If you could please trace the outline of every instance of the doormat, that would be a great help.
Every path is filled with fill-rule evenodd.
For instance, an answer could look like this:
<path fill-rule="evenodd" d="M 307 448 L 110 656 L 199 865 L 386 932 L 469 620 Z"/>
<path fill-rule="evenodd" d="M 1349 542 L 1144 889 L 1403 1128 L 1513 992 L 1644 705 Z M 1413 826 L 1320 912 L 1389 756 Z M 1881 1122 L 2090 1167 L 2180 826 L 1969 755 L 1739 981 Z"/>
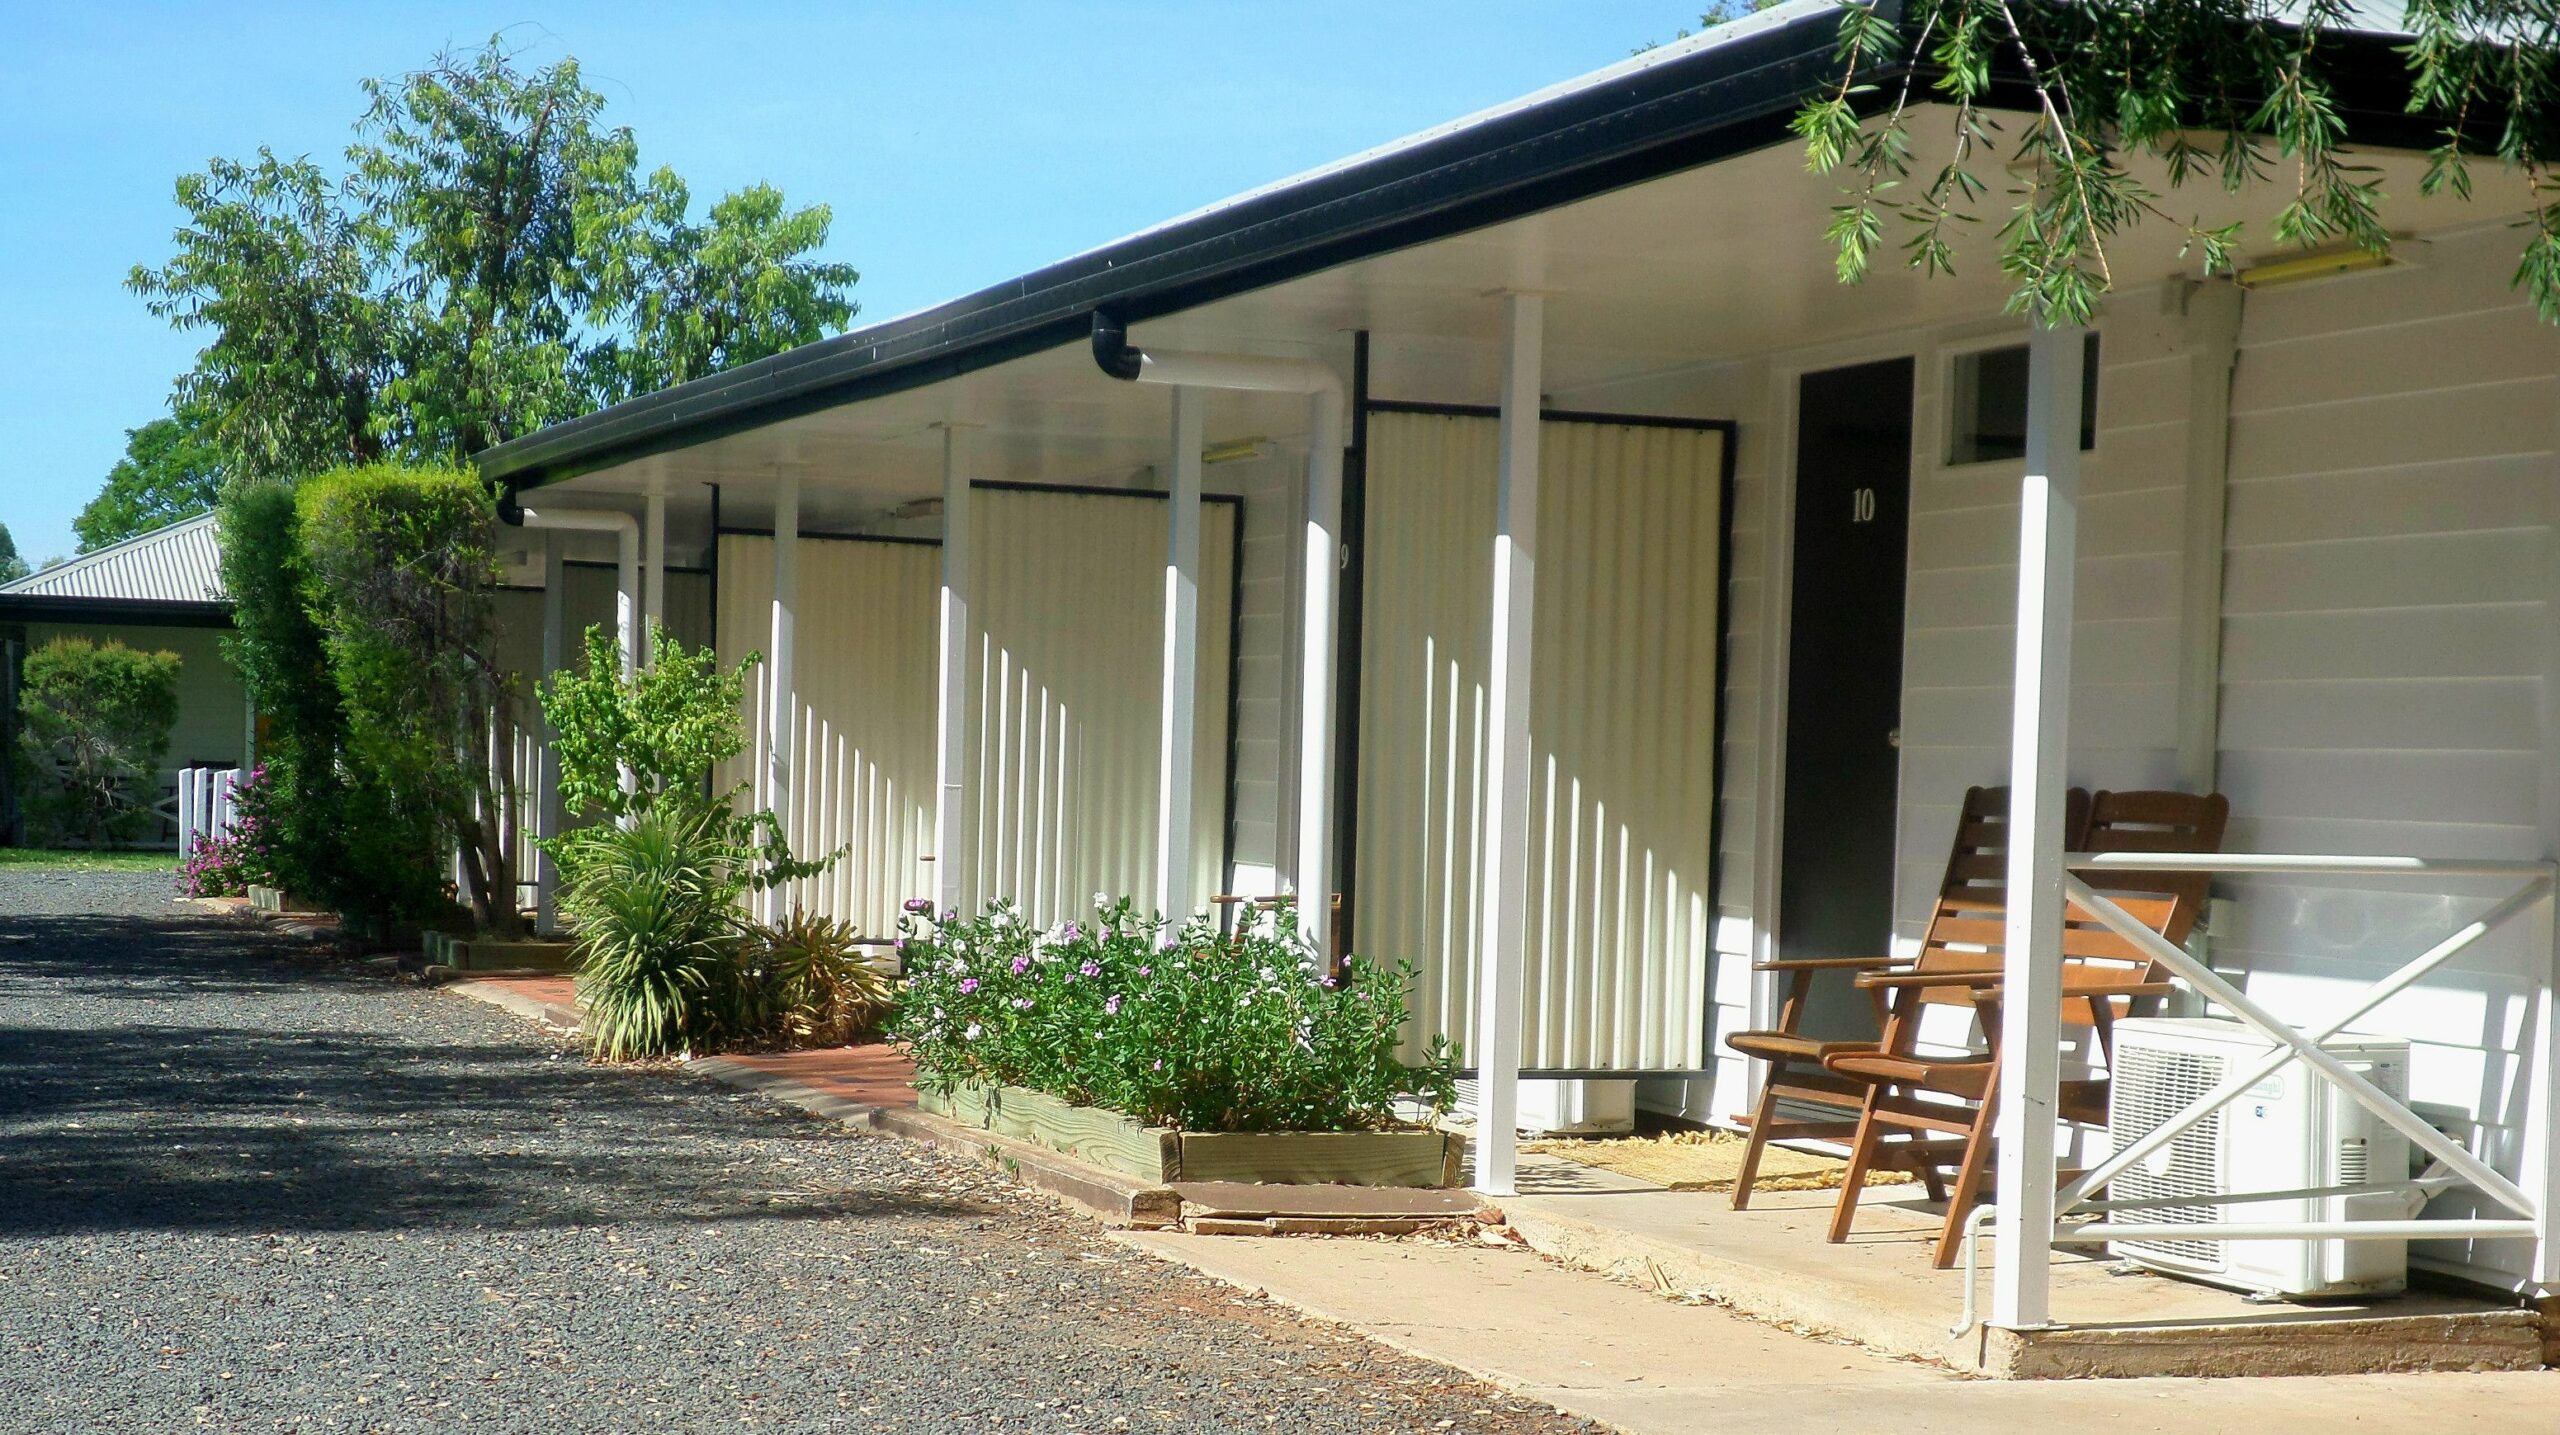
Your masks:
<path fill-rule="evenodd" d="M 1740 1133 L 1685 1131 L 1619 1138 L 1541 1141 L 1524 1144 L 1524 1150 L 1553 1155 L 1682 1191 L 1731 1191 L 1738 1174 L 1748 1139 Z M 1811 1191 L 1839 1189 L 1846 1171 L 1846 1160 L 1770 1145 L 1764 1149 L 1754 1183 L 1755 1191 Z M 1913 1179 L 1907 1170 L 1878 1168 L 1867 1176 L 1868 1185 L 1907 1184 Z"/>

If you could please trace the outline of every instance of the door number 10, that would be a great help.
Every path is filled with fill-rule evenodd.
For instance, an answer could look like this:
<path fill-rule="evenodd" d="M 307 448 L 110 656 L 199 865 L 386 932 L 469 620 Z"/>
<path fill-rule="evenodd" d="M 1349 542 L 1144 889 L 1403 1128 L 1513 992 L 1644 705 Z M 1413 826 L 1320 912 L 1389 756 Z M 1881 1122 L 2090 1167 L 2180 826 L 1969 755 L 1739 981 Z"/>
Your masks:
<path fill-rule="evenodd" d="M 1852 523 L 1862 524 L 1874 521 L 1877 515 L 1877 491 L 1870 487 L 1862 487 L 1852 491 Z"/>

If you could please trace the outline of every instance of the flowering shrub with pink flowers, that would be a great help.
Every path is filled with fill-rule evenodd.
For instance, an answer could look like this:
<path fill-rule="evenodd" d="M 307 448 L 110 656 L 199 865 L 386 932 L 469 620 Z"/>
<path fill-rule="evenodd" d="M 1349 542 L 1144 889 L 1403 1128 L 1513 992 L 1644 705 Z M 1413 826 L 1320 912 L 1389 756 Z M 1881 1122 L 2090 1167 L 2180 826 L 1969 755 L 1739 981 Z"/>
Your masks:
<path fill-rule="evenodd" d="M 1436 1037 L 1418 1065 L 1399 1058 L 1413 968 L 1350 958 L 1338 972 L 1318 960 L 1284 908 L 1229 936 L 1199 917 L 1178 929 L 1097 896 L 1095 917 L 1038 930 L 1003 902 L 974 918 L 933 920 L 929 903 L 912 902 L 901 926 L 908 978 L 891 1032 L 909 1049 L 926 1084 L 947 1091 L 965 1082 L 1028 1087 L 1080 1104 L 1108 1107 L 1148 1124 L 1203 1131 L 1350 1130 L 1392 1126 L 1400 1097 L 1445 1112 L 1455 1100 L 1454 1053 Z"/>
<path fill-rule="evenodd" d="M 180 895 L 193 897 L 244 896 L 251 884 L 281 885 L 278 880 L 278 826 L 270 810 L 277 796 L 262 763 L 245 774 L 233 788 L 233 817 L 219 834 L 198 834 L 191 850 L 182 856 L 177 878 Z"/>

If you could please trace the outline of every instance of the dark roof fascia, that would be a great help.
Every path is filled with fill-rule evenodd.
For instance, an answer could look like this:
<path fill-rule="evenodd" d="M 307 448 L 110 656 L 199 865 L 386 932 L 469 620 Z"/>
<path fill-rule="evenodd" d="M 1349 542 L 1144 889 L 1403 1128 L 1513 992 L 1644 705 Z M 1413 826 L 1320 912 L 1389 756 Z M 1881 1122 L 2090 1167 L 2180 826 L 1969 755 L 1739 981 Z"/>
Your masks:
<path fill-rule="evenodd" d="M 515 492 L 845 404 L 933 383 L 1086 338 L 1098 309 L 1134 323 L 1388 252 L 1492 225 L 1786 141 L 1801 102 L 1838 84 L 1837 12 L 1825 10 L 1656 64 L 1157 228 L 940 306 L 786 352 L 545 428 L 477 455 L 483 475 Z M 2423 149 L 2438 142 L 2439 125 L 2409 114 L 2403 36 L 2335 31 L 2326 37 L 2337 103 L 2354 145 Z M 1915 100 L 1927 94 L 1935 66 L 1872 70 L 1854 101 L 1869 112 L 1887 107 L 1909 77 Z M 2003 52 L 1984 102 L 1987 108 L 2032 111 L 2038 103 L 2014 57 Z"/>
<path fill-rule="evenodd" d="M 157 600 L 87 597 L 73 595 L 18 593 L 0 595 L 0 622 L 227 628 L 232 626 L 232 604 L 222 600 Z"/>
<path fill-rule="evenodd" d="M 1803 97 L 1837 81 L 1837 12 L 1825 10 L 1647 67 L 1163 226 L 926 311 L 825 340 L 543 429 L 479 454 L 483 476 L 520 490 L 858 400 L 916 387 L 1087 338 L 1092 313 L 1105 308 L 1134 323 L 1360 259 L 1497 223 L 1779 142 Z"/>

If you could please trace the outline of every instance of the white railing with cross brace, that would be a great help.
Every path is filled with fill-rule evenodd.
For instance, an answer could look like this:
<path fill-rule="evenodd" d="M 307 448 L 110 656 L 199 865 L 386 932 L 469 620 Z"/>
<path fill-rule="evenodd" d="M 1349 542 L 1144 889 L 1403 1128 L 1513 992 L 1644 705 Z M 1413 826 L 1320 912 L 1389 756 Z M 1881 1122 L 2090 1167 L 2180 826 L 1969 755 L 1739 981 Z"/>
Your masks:
<path fill-rule="evenodd" d="M 2554 863 L 2432 858 L 2258 854 L 2110 853 L 2065 856 L 2064 896 L 2205 996 L 2275 1042 L 2275 1047 L 2057 1192 L 2052 1245 L 2077 1245 L 2151 1239 L 2519 1239 L 2537 1242 L 2531 1280 L 2547 1292 L 2560 1284 L 2560 1064 L 2553 1049 L 2560 1023 L 2560 912 L 2555 912 L 2532 1032 L 2533 1194 L 2498 1172 L 2408 1107 L 2326 1052 L 2321 1045 L 2516 916 L 2552 903 L 2560 877 Z M 2317 1027 L 2304 1031 L 2281 1020 L 2194 955 L 2168 941 L 2079 876 L 2109 871 L 2402 876 L 2522 879 L 2523 886 L 2377 982 Z M 2434 1221 L 2148 1223 L 2112 1219 L 2111 1213 L 2144 1210 L 2162 1202 L 2092 1200 L 2088 1194 L 2294 1061 L 2306 1063 L 2435 1159 L 2420 1178 L 2341 1188 L 2325 1194 L 2404 1193 L 2422 1199 L 2457 1185 L 2468 1185 L 2513 1216 Z M 2178 1199 L 2180 1205 L 2232 1205 L 2291 1197 L 2294 1192 L 2253 1192 Z M 1975 1316 L 1975 1243 L 1967 1240 L 1965 1315 L 1959 1331 L 1971 1329 Z M 2068 1217 L 2093 1211 L 2102 1219 L 2066 1226 Z M 1992 1214 L 1986 1206 L 1973 1212 L 1972 1231 Z"/>

